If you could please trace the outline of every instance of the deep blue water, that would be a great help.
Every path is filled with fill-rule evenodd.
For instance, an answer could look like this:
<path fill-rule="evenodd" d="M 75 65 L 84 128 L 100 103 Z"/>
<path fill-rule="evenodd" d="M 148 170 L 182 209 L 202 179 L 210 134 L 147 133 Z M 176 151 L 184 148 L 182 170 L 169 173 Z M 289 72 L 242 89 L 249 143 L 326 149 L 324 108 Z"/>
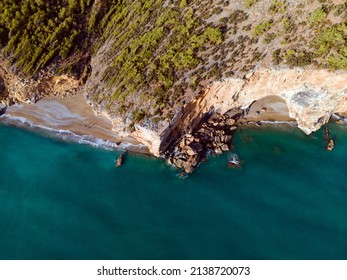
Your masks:
<path fill-rule="evenodd" d="M 120 153 L 61 141 L 11 127 L 0 126 L 0 259 L 347 259 L 347 186 L 346 182 L 347 154 L 347 128 L 331 125 L 331 134 L 336 138 L 336 148 L 332 153 L 325 151 L 322 130 L 308 137 L 296 128 L 245 128 L 235 134 L 235 151 L 244 162 L 241 170 L 227 168 L 227 155 L 212 158 L 186 179 L 179 179 L 174 169 L 165 165 L 162 160 L 140 155 L 128 155 L 124 166 L 118 169 L 114 168 L 114 160 Z"/>

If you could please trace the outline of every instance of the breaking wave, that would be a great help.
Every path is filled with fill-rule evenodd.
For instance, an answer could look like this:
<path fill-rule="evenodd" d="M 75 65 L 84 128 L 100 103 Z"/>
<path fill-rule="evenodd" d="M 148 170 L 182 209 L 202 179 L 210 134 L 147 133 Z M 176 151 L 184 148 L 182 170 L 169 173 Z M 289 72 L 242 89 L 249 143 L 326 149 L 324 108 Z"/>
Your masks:
<path fill-rule="evenodd" d="M 20 127 L 21 128 L 35 131 L 43 134 L 50 137 L 55 138 L 61 139 L 67 142 L 74 142 L 95 147 L 101 148 L 109 150 L 113 150 L 117 147 L 115 143 L 111 141 L 100 139 L 90 135 L 79 135 L 72 132 L 68 130 L 58 129 L 54 129 L 43 126 L 37 125 L 33 123 L 27 119 L 22 117 L 6 115 L 0 116 L 0 123 L 10 126 Z"/>

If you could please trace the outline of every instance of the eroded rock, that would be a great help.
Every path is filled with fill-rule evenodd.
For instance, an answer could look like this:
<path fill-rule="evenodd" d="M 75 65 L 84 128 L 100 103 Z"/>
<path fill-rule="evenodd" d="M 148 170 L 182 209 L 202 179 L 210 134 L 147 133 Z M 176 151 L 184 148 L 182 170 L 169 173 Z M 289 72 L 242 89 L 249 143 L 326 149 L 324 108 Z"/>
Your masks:
<path fill-rule="evenodd" d="M 233 109 L 232 112 L 228 112 L 223 115 L 215 112 L 203 123 L 197 128 L 195 132 L 184 135 L 170 150 L 168 154 L 168 163 L 173 165 L 180 169 L 183 169 L 185 173 L 192 173 L 202 161 L 206 161 L 207 159 L 206 155 L 208 150 L 212 151 L 216 154 L 221 154 L 230 150 L 231 146 L 232 134 L 237 127 L 235 124 L 237 119 L 243 115 L 242 110 L 237 110 Z"/>

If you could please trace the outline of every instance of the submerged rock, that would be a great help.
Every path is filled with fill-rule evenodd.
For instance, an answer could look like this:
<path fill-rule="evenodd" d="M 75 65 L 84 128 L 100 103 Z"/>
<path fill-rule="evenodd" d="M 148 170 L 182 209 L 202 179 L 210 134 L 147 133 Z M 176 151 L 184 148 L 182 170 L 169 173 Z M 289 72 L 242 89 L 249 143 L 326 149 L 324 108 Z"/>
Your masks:
<path fill-rule="evenodd" d="M 329 151 L 332 151 L 334 149 L 335 145 L 333 138 L 332 140 L 331 138 L 328 142 L 327 147 L 326 145 L 326 149 Z"/>
<path fill-rule="evenodd" d="M 115 166 L 118 167 L 122 166 L 124 161 L 124 157 L 122 153 L 118 158 L 115 163 Z"/>
<path fill-rule="evenodd" d="M 325 141 L 329 141 L 329 139 L 330 135 L 329 137 L 330 132 L 328 127 L 325 127 L 324 133 L 324 137 Z"/>

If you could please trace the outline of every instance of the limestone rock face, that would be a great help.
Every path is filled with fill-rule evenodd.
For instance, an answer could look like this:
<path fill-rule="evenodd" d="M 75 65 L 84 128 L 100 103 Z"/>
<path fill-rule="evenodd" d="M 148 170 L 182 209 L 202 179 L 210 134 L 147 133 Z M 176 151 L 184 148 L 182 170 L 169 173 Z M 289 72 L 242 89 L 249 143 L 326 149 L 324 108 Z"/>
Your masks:
<path fill-rule="evenodd" d="M 261 69 L 247 75 L 244 79 L 239 79 L 233 78 L 222 81 L 214 82 L 211 86 L 207 88 L 195 99 L 182 108 L 181 114 L 174 119 L 166 128 L 159 131 L 150 131 L 143 129 L 137 130 L 133 136 L 143 143 L 148 145 L 151 152 L 155 155 L 160 155 L 165 148 L 163 144 L 174 138 L 178 138 L 182 135 L 184 131 L 191 131 L 204 115 L 212 110 L 217 111 L 222 114 L 234 108 L 241 108 L 246 109 L 255 101 L 270 96 L 276 96 L 282 98 L 286 103 L 288 107 L 290 117 L 296 120 L 299 128 L 307 134 L 317 130 L 328 121 L 332 113 L 342 113 L 347 112 L 347 71 L 332 71 L 320 69 L 285 69 L 279 70 Z"/>
<path fill-rule="evenodd" d="M 247 79 L 231 79 L 221 82 L 216 82 L 209 88 L 206 97 L 207 107 L 212 106 L 222 113 L 234 107 L 239 107 L 246 108 L 255 101 L 268 96 L 277 96 L 283 99 L 286 103 L 288 107 L 290 117 L 296 120 L 299 128 L 308 134 L 319 129 L 322 125 L 328 121 L 332 113 L 346 112 L 347 108 L 347 71 L 332 72 L 327 70 L 301 69 L 284 69 L 282 70 L 262 70 L 256 71 Z"/>
<path fill-rule="evenodd" d="M 152 154 L 158 157 L 160 156 L 160 147 L 163 137 L 161 134 L 154 130 L 151 130 L 145 127 L 141 126 L 136 126 L 136 130 L 130 135 L 133 137 L 143 144 L 147 146 Z"/>

